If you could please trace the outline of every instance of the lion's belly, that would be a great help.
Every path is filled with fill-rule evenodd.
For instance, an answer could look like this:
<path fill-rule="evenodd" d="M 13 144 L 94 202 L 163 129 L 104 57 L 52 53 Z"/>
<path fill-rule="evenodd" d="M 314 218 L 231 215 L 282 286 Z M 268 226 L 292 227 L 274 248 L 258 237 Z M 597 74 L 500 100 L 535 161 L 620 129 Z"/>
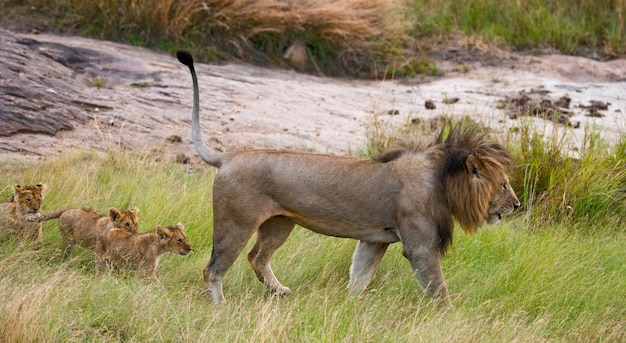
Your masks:
<path fill-rule="evenodd" d="M 369 227 L 365 225 L 355 225 L 348 223 L 334 223 L 322 222 L 309 219 L 293 218 L 296 223 L 301 226 L 317 233 L 330 236 L 356 239 L 364 241 L 379 243 L 392 243 L 397 242 L 401 239 L 391 230 L 383 227 Z"/>

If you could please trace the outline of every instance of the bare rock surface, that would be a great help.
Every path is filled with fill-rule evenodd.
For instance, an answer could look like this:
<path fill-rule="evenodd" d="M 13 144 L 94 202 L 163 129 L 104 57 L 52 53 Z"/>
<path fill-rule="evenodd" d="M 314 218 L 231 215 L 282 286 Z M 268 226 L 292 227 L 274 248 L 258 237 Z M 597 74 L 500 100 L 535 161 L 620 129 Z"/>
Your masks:
<path fill-rule="evenodd" d="M 586 127 L 594 127 L 609 140 L 618 140 L 626 129 L 626 59 L 600 62 L 583 58 L 556 55 L 536 57 L 504 54 L 488 59 L 464 53 L 464 48 L 453 47 L 437 61 L 447 76 L 434 79 L 379 81 L 337 79 L 311 76 L 290 71 L 262 68 L 239 64 L 219 65 L 197 64 L 201 96 L 201 122 L 205 141 L 211 148 L 226 150 L 245 148 L 282 148 L 333 154 L 352 154 L 365 146 L 367 132 L 376 117 L 402 124 L 413 118 L 428 120 L 442 115 L 469 116 L 501 130 L 521 125 L 520 121 L 526 121 L 552 132 L 552 124 L 559 130 L 568 130 L 574 144 L 581 141 Z M 137 47 L 86 38 L 48 34 L 33 35 L 13 32 L 0 28 L 0 156 L 31 155 L 52 155 L 75 149 L 105 149 L 111 146 L 121 146 L 138 151 L 159 150 L 195 156 L 191 140 L 190 118 L 192 101 L 191 79 L 188 70 L 172 56 Z M 512 115 L 509 104 L 522 95 L 533 95 L 540 104 L 542 100 L 570 98 L 567 114 L 568 123 L 579 123 L 578 128 L 544 120 L 541 116 Z M 606 107 L 589 116 L 589 107 L 596 102 L 603 102 Z M 426 100 L 437 104 L 431 110 L 424 107 Z M 462 72 L 459 64 L 467 66 Z"/>

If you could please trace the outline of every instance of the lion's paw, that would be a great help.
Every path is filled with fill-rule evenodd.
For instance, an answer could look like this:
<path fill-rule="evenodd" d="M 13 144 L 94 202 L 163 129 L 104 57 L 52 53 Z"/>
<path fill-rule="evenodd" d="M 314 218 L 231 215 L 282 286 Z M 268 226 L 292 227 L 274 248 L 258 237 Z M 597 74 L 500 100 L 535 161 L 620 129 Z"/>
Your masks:
<path fill-rule="evenodd" d="M 281 297 L 290 295 L 292 292 L 290 288 L 282 286 L 283 287 L 278 288 L 273 291 L 272 290 L 272 295 L 276 297 Z"/>

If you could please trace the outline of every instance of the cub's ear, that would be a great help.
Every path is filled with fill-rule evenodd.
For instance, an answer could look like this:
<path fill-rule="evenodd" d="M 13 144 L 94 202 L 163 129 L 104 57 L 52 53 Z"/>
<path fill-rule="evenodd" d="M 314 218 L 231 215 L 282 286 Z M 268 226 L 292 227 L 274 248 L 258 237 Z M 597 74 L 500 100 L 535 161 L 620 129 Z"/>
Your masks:
<path fill-rule="evenodd" d="M 159 235 L 160 240 L 165 240 L 169 239 L 172 235 L 169 229 L 159 226 L 157 226 L 156 230 L 158 235 Z"/>
<path fill-rule="evenodd" d="M 130 211 L 136 218 L 138 211 L 139 213 L 139 209 L 136 207 L 135 207 Z"/>
<path fill-rule="evenodd" d="M 480 158 L 473 153 L 472 153 L 467 156 L 467 157 L 465 161 L 466 172 L 473 175 L 474 177 L 479 178 L 480 178 L 482 169 L 483 167 L 482 163 L 480 160 Z"/>
<path fill-rule="evenodd" d="M 109 218 L 113 221 L 115 221 L 121 217 L 121 213 L 116 208 L 112 207 L 109 210 Z"/>
<path fill-rule="evenodd" d="M 14 184 L 14 192 L 16 193 L 21 192 L 22 188 L 23 187 L 17 184 Z"/>
<path fill-rule="evenodd" d="M 184 225 L 181 223 L 183 222 L 179 222 L 174 226 L 178 229 L 182 231 L 184 229 Z"/>
<path fill-rule="evenodd" d="M 41 195 L 42 195 L 44 190 L 47 188 L 46 184 L 39 182 L 36 186 L 37 192 Z"/>

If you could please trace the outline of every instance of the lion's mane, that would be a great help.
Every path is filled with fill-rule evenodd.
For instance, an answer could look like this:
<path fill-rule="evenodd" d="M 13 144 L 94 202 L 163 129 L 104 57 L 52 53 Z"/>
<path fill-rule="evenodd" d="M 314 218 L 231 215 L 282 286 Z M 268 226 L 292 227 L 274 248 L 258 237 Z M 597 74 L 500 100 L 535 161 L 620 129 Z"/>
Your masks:
<path fill-rule="evenodd" d="M 453 217 L 457 220 L 463 230 L 469 234 L 474 234 L 484 221 L 487 216 L 491 200 L 495 190 L 508 180 L 505 171 L 513 162 L 512 158 L 504 147 L 488 138 L 487 132 L 478 125 L 457 124 L 445 126 L 433 141 L 401 140 L 374 158 L 377 162 L 386 163 L 397 159 L 405 154 L 426 153 L 433 162 L 438 176 L 437 180 L 438 194 L 432 194 L 433 203 L 438 205 L 433 211 L 436 215 L 439 237 L 439 250 L 442 255 L 451 244 L 454 225 Z"/>

